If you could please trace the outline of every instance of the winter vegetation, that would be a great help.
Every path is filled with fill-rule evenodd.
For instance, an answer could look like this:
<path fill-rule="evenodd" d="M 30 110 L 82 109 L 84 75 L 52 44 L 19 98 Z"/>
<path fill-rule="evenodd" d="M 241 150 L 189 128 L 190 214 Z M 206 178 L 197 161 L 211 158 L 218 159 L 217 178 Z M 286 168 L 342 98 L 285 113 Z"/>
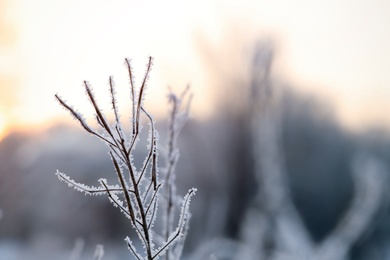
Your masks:
<path fill-rule="evenodd" d="M 83 87 L 94 111 L 96 124 L 92 124 L 66 100 L 56 94 L 57 101 L 74 118 L 79 129 L 60 124 L 42 133 L 13 133 L 0 143 L 0 183 L 0 259 L 4 256 L 11 260 L 26 259 L 93 259 L 100 260 L 123 259 L 182 259 L 187 260 L 210 259 L 260 259 L 279 260 L 302 259 L 339 260 L 381 260 L 390 258 L 389 186 L 388 169 L 390 162 L 390 140 L 388 130 L 374 129 L 360 133 L 351 133 L 341 127 L 326 107 L 312 98 L 296 92 L 272 75 L 273 46 L 262 42 L 253 48 L 250 61 L 239 68 L 247 72 L 235 79 L 233 73 L 213 73 L 220 77 L 225 92 L 217 92 L 219 99 L 214 102 L 218 114 L 207 120 L 188 120 L 192 96 L 188 87 L 179 96 L 169 91 L 168 100 L 170 108 L 167 119 L 155 121 L 144 104 L 148 78 L 152 67 L 152 58 L 148 60 L 145 75 L 137 88 L 134 82 L 130 61 L 124 60 L 130 83 L 130 125 L 121 117 L 113 77 L 109 78 L 109 97 L 112 115 L 103 112 L 89 82 L 84 82 Z M 52 172 L 58 168 L 55 176 L 75 190 L 62 186 Z M 196 190 L 184 187 L 195 187 L 199 190 L 189 209 L 190 201 Z M 80 196 L 79 192 L 97 197 Z"/>
<path fill-rule="evenodd" d="M 256 49 L 252 66 L 253 70 L 247 101 L 239 104 L 245 106 L 237 109 L 244 111 L 247 129 L 246 134 L 251 141 L 246 148 L 249 156 L 253 157 L 252 164 L 255 181 L 257 185 L 251 203 L 245 210 L 240 221 L 236 239 L 217 238 L 211 242 L 205 242 L 189 259 L 269 259 L 276 260 L 299 259 L 343 260 L 348 259 L 352 248 L 371 226 L 376 215 L 383 202 L 386 186 L 386 167 L 382 161 L 373 155 L 362 152 L 356 152 L 350 163 L 353 186 L 353 195 L 348 205 L 331 231 L 319 241 L 315 241 L 306 226 L 293 200 L 283 152 L 281 116 L 277 108 L 281 98 L 278 89 L 273 88 L 270 73 L 272 58 L 272 48 L 265 44 Z"/>
<path fill-rule="evenodd" d="M 81 114 L 56 94 L 55 96 L 58 101 L 80 124 L 86 131 L 106 143 L 109 149 L 109 154 L 114 166 L 115 173 L 118 178 L 118 184 L 114 185 L 108 183 L 107 179 L 102 178 L 98 180 L 100 186 L 96 187 L 76 182 L 67 175 L 59 171 L 55 172 L 59 179 L 75 189 L 88 195 L 106 195 L 114 206 L 118 208 L 128 219 L 142 245 L 144 252 L 141 253 L 131 238 L 126 236 L 125 240 L 132 255 L 137 259 L 157 259 L 164 255 L 169 259 L 180 259 L 188 227 L 188 222 L 190 217 L 189 208 L 191 198 L 196 192 L 195 188 L 190 189 L 182 200 L 177 195 L 174 181 L 176 163 L 179 155 L 176 145 L 177 136 L 188 118 L 189 100 L 187 110 L 181 112 L 181 105 L 188 92 L 188 88 L 180 98 L 173 93 L 169 94 L 169 99 L 172 104 L 172 108 L 170 121 L 168 146 L 166 154 L 167 165 L 161 173 L 158 164 L 158 134 L 155 128 L 155 123 L 151 115 L 145 109 L 143 103 L 147 81 L 152 65 L 152 58 L 150 57 L 141 87 L 137 90 L 133 81 L 133 74 L 129 59 L 125 59 L 129 75 L 132 110 L 130 137 L 121 124 L 113 78 L 109 78 L 110 93 L 112 108 L 115 118 L 115 122 L 111 124 L 98 105 L 90 85 L 85 80 L 84 85 L 87 96 L 96 112 L 95 119 L 102 130 L 102 134 L 91 127 Z M 138 170 L 134 163 L 133 152 L 137 145 L 142 127 L 141 115 L 145 115 L 149 122 L 148 153 L 142 165 Z M 155 223 L 157 218 L 161 219 L 162 231 L 160 235 L 155 228 Z M 95 259 L 101 259 L 104 251 L 98 246 L 95 253 Z M 175 227 L 174 222 L 176 213 L 181 213 Z M 163 181 L 159 181 L 159 175 L 163 175 Z M 179 204 L 183 205 L 179 211 Z"/>
<path fill-rule="evenodd" d="M 354 196 L 350 204 L 334 229 L 320 243 L 314 243 L 311 238 L 291 199 L 280 141 L 280 121 L 279 117 L 272 108 L 274 95 L 269 77 L 270 64 L 272 56 L 272 51 L 264 47 L 259 49 L 256 55 L 253 68 L 257 71 L 251 85 L 253 89 L 251 93 L 254 100 L 249 104 L 259 104 L 251 107 L 251 134 L 254 141 L 253 154 L 257 159 L 254 166 L 259 187 L 252 206 L 246 212 L 241 234 L 244 245 L 240 250 L 237 259 L 241 257 L 252 259 L 260 256 L 261 259 L 346 259 L 350 248 L 365 231 L 380 206 L 384 185 L 385 172 L 381 162 L 366 155 L 357 155 L 352 164 L 352 175 L 354 183 Z M 260 228 L 254 233 L 252 227 L 257 224 Z"/>

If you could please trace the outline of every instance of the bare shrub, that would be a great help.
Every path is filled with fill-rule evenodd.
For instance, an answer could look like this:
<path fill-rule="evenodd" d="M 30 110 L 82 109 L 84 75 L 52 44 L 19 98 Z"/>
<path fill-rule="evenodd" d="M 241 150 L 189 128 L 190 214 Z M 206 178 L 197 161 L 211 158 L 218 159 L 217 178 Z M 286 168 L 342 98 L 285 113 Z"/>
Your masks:
<path fill-rule="evenodd" d="M 130 80 L 130 86 L 132 111 L 130 135 L 122 126 L 118 109 L 113 78 L 109 76 L 109 85 L 112 108 L 115 120 L 113 123 L 109 122 L 96 100 L 91 87 L 88 82 L 84 81 L 84 86 L 86 94 L 94 109 L 96 122 L 102 128 L 100 133 L 87 123 L 82 114 L 67 103 L 57 93 L 55 97 L 58 101 L 81 125 L 86 131 L 107 144 L 119 184 L 109 184 L 105 178 L 98 179 L 99 187 L 91 186 L 76 182 L 64 173 L 57 171 L 56 174 L 60 180 L 77 190 L 89 195 L 107 195 L 111 203 L 116 207 L 128 218 L 142 245 L 144 252 L 140 254 L 137 247 L 129 237 L 125 238 L 129 251 L 138 259 L 156 259 L 166 254 L 167 259 L 179 259 L 181 254 L 190 215 L 189 206 L 191 198 L 197 190 L 192 187 L 182 199 L 177 196 L 174 182 L 175 178 L 175 168 L 178 156 L 178 150 L 176 146 L 176 139 L 179 132 L 188 117 L 188 108 L 183 112 L 179 109 L 183 99 L 188 95 L 186 90 L 180 98 L 171 92 L 169 98 L 173 106 L 171 113 L 171 118 L 166 167 L 161 172 L 158 163 L 158 134 L 155 128 L 155 122 L 143 105 L 147 82 L 152 66 L 152 58 L 150 57 L 148 62 L 145 76 L 139 89 L 134 86 L 132 70 L 129 59 L 125 60 Z M 141 167 L 138 171 L 133 161 L 133 153 L 140 138 L 140 133 L 142 128 L 141 117 L 145 117 L 149 122 L 148 152 Z M 163 225 L 162 232 L 158 232 L 154 225 L 157 218 L 161 218 Z M 175 213 L 181 205 L 180 214 L 176 225 L 174 225 Z M 159 172 L 162 176 L 163 181 L 159 181 Z M 158 210 L 161 204 L 162 209 Z"/>

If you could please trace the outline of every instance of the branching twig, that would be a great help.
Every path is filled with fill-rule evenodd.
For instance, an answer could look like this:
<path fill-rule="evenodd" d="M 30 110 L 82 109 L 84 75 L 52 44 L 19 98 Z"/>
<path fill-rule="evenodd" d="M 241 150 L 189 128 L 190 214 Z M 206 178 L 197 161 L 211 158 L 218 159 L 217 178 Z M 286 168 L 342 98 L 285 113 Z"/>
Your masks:
<path fill-rule="evenodd" d="M 177 229 L 171 236 L 167 236 L 165 242 L 159 242 L 159 250 L 154 250 L 154 242 L 151 235 L 156 233 L 152 228 L 157 212 L 161 188 L 164 182 L 158 183 L 157 146 L 157 134 L 152 116 L 143 108 L 143 101 L 147 82 L 152 66 L 152 57 L 148 61 L 146 72 L 138 94 L 134 86 L 132 70 L 129 59 L 125 60 L 129 75 L 132 107 L 132 125 L 130 141 L 126 141 L 126 135 L 121 124 L 113 78 L 109 78 L 111 105 L 114 112 L 115 124 L 111 125 L 98 105 L 90 85 L 84 80 L 84 87 L 87 95 L 95 111 L 95 118 L 103 133 L 99 133 L 88 125 L 83 116 L 65 102 L 58 94 L 54 95 L 60 105 L 70 112 L 86 131 L 108 144 L 110 156 L 120 185 L 110 186 L 105 179 L 99 179 L 100 187 L 92 187 L 76 182 L 57 170 L 58 178 L 77 190 L 90 195 L 99 195 L 106 194 L 111 202 L 123 212 L 130 220 L 144 248 L 144 256 L 140 255 L 128 236 L 125 240 L 131 253 L 138 259 L 144 258 L 150 260 L 160 257 L 169 248 L 177 242 L 183 233 L 189 217 L 188 209 L 190 200 L 196 189 L 191 189 L 185 197 Z M 140 171 L 136 171 L 132 158 L 132 153 L 139 138 L 141 127 L 141 111 L 148 118 L 150 125 L 149 151 L 142 166 Z M 173 110 L 174 118 L 180 117 L 178 110 Z M 176 139 L 178 132 L 177 128 L 171 130 Z M 173 186 L 172 180 L 168 181 L 170 190 Z M 118 194 L 124 197 L 124 203 L 119 199 Z M 124 176 L 124 171 L 128 172 L 128 180 Z M 161 218 L 165 215 L 166 211 L 162 211 Z M 180 121 L 181 128 L 185 120 Z M 153 194 L 149 193 L 153 185 Z M 170 165 L 171 172 L 175 165 Z M 150 168 L 150 175 L 145 172 Z"/>

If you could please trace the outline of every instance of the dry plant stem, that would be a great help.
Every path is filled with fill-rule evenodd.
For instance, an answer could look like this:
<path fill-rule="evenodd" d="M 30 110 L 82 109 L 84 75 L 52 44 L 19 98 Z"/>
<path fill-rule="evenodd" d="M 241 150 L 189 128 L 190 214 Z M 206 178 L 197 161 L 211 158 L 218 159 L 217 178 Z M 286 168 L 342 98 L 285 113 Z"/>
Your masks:
<path fill-rule="evenodd" d="M 136 104 L 135 99 L 135 90 L 134 86 L 132 70 L 130 62 L 130 60 L 126 58 L 125 61 L 127 68 L 129 76 L 130 84 L 131 88 L 131 92 L 132 108 L 132 118 L 135 118 L 135 108 Z M 132 125 L 133 133 L 133 137 L 135 134 L 135 128 L 134 119 L 133 122 L 133 127 Z"/>
<path fill-rule="evenodd" d="M 179 98 L 171 92 L 170 97 L 170 102 L 172 103 L 172 107 L 170 115 L 169 133 L 168 144 L 167 163 L 165 177 L 166 189 L 165 187 L 166 205 L 166 217 L 164 225 L 164 235 L 165 239 L 168 239 L 169 235 L 173 230 L 173 220 L 175 208 L 175 203 L 176 191 L 174 185 L 173 186 L 175 176 L 174 172 L 178 158 L 177 138 L 179 134 L 181 129 L 185 123 L 188 117 L 190 102 L 191 104 L 192 94 L 187 102 L 187 106 L 184 112 L 180 114 L 181 105 L 189 90 L 189 86 L 188 85 Z M 165 259 L 170 259 L 171 250 L 168 250 L 165 256 Z"/>
<path fill-rule="evenodd" d="M 122 187 L 125 192 L 124 193 L 126 201 L 130 215 L 131 219 L 133 222 L 134 225 L 135 223 L 135 217 L 133 208 L 131 204 L 130 196 L 127 189 L 121 170 L 116 160 L 111 151 L 110 152 L 111 158 L 114 164 L 116 172 L 120 181 L 120 183 Z M 137 187 L 135 187 L 134 192 L 136 194 Z"/>
<path fill-rule="evenodd" d="M 195 194 L 196 189 L 190 189 L 184 199 L 178 226 L 174 232 L 171 225 L 165 237 L 165 242 L 161 242 L 159 248 L 155 250 L 151 235 L 156 233 L 152 229 L 158 207 L 159 195 L 163 182 L 158 183 L 157 148 L 157 135 L 152 117 L 143 107 L 143 98 L 153 59 L 149 57 L 145 75 L 138 93 L 134 86 L 131 66 L 129 59 L 125 60 L 130 79 L 130 84 L 132 107 L 132 123 L 131 136 L 128 141 L 121 125 L 119 112 L 115 95 L 116 95 L 113 78 L 109 77 L 109 89 L 111 97 L 111 103 L 115 118 L 113 127 L 106 118 L 102 110 L 97 103 L 92 90 L 88 83 L 84 80 L 84 87 L 87 95 L 95 111 L 95 119 L 104 132 L 99 133 L 87 124 L 83 116 L 65 102 L 59 95 L 54 95 L 61 106 L 68 110 L 87 132 L 97 137 L 109 146 L 109 153 L 120 185 L 109 185 L 105 179 L 99 179 L 100 187 L 93 187 L 76 182 L 57 170 L 58 178 L 77 190 L 89 195 L 99 195 L 106 194 L 113 205 L 117 207 L 130 219 L 131 223 L 144 247 L 145 258 L 149 260 L 157 258 L 169 252 L 169 248 L 182 237 L 187 223 L 188 209 L 191 197 Z M 141 124 L 141 114 L 145 115 L 150 124 L 150 130 L 149 151 L 141 168 L 138 172 L 132 162 L 132 152 L 138 142 Z M 138 259 L 143 259 L 129 238 L 125 239 L 131 253 Z M 169 189 L 173 189 L 172 178 L 166 178 Z M 124 203 L 118 198 L 117 194 L 122 194 L 124 198 Z M 175 198 L 176 194 L 171 194 L 167 197 Z M 169 172 L 173 171 L 174 165 L 172 163 Z M 169 217 L 173 222 L 173 214 Z M 127 170 L 128 178 L 124 177 Z M 171 155 L 174 149 L 170 147 Z M 150 168 L 150 175 L 146 173 Z M 171 130 L 178 132 L 177 128 Z M 172 135 L 176 138 L 176 134 Z"/>
<path fill-rule="evenodd" d="M 187 218 L 186 217 L 180 219 L 177 232 L 176 231 L 173 237 L 172 235 L 172 238 L 168 240 L 167 241 L 164 246 L 160 248 L 160 249 L 156 254 L 155 252 L 155 257 L 152 258 L 154 258 L 162 251 L 172 243 L 176 238 L 180 236 L 181 231 L 184 227 L 187 221 Z M 185 215 L 184 214 L 183 210 L 188 206 L 190 198 L 195 194 L 196 190 L 192 189 L 187 194 L 187 195 L 182 208 L 181 216 Z"/>

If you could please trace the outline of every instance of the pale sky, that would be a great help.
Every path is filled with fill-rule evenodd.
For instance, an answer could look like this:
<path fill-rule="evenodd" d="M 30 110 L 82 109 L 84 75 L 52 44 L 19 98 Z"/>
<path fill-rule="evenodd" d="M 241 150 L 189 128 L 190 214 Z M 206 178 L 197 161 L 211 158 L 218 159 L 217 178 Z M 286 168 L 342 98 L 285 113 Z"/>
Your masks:
<path fill-rule="evenodd" d="M 33 126 L 68 116 L 54 101 L 53 94 L 58 93 L 83 112 L 88 111 L 81 86 L 84 79 L 90 81 L 99 99 L 105 101 L 109 75 L 113 75 L 121 98 L 126 98 L 128 94 L 126 71 L 123 62 L 125 57 L 132 58 L 137 83 L 141 83 L 148 55 L 154 56 L 154 65 L 149 84 L 148 97 L 150 109 L 156 113 L 166 113 L 165 98 L 168 84 L 179 90 L 190 83 L 195 96 L 193 110 L 194 116 L 206 116 L 212 113 L 212 103 L 207 101 L 211 85 L 210 78 L 200 56 L 199 42 L 210 43 L 218 49 L 234 46 L 234 42 L 226 43 L 226 34 L 237 32 L 237 53 L 242 52 L 240 43 L 257 40 L 262 35 L 276 39 L 277 51 L 274 73 L 282 76 L 283 80 L 305 91 L 317 93 L 334 104 L 339 119 L 347 126 L 358 127 L 373 122 L 390 127 L 390 2 L 385 0 L 364 1 L 354 0 L 340 0 L 242 1 L 203 0 L 193 1 L 152 1 L 124 0 L 107 1 L 85 0 L 16 0 L 8 1 L 0 0 L 0 23 L 6 24 L 12 33 L 0 33 L 0 121 L 0 132 L 7 127 L 26 125 Z M 11 37 L 13 41 L 7 42 L 7 37 Z"/>

